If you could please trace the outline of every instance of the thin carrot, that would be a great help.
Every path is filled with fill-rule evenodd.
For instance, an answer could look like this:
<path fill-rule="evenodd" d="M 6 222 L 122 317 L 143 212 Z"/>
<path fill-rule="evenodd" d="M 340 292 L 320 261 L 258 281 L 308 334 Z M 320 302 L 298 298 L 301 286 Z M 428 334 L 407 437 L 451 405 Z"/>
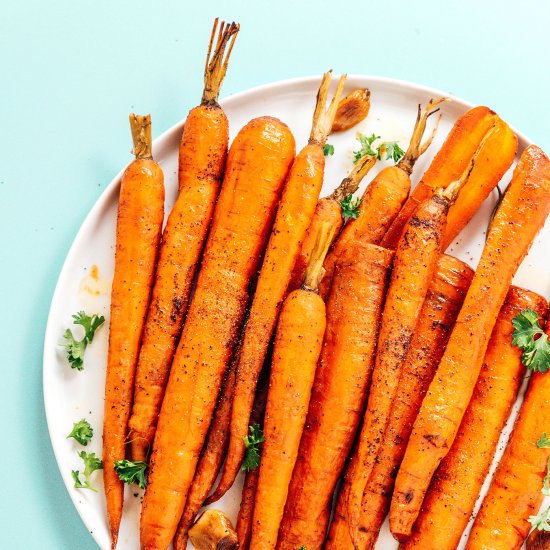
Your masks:
<path fill-rule="evenodd" d="M 306 232 L 313 216 L 323 181 L 325 160 L 323 148 L 331 128 L 338 103 L 345 81 L 345 74 L 340 79 L 335 93 L 327 111 L 326 102 L 332 72 L 324 74 L 318 93 L 309 142 L 297 156 L 287 178 L 271 236 L 265 254 L 248 320 L 245 328 L 239 362 L 236 371 L 236 383 L 232 409 L 229 448 L 220 482 L 210 501 L 218 499 L 230 488 L 238 473 L 245 453 L 244 438 L 247 434 L 256 384 L 268 347 L 274 331 L 279 310 L 286 293 L 293 267 Z"/>
<path fill-rule="evenodd" d="M 480 106 L 470 110 L 457 120 L 443 145 L 424 174 L 381 242 L 381 246 L 395 249 L 406 224 L 419 204 L 424 200 L 432 196 L 437 189 L 446 187 L 460 176 L 467 167 L 472 156 L 478 147 L 486 133 L 493 127 L 498 119 L 498 115 L 486 107 Z"/>
<path fill-rule="evenodd" d="M 103 445 L 104 480 L 107 505 L 107 512 L 112 548 L 116 547 L 123 506 L 123 485 L 114 469 L 114 462 L 125 458 L 128 424 L 131 408 L 135 371 L 141 337 L 151 293 L 164 215 L 164 180 L 162 170 L 152 158 L 151 117 L 131 114 L 130 123 L 136 160 L 129 165 L 122 177 L 117 218 L 115 266 L 111 298 L 111 313 L 104 412 Z"/>
<path fill-rule="evenodd" d="M 411 437 L 397 477 L 390 512 L 390 524 L 393 534 L 401 541 L 409 536 L 432 476 L 452 444 L 473 391 L 493 327 L 504 300 L 513 276 L 550 211 L 550 161 L 540 148 L 531 145 L 523 153 L 501 204 L 493 220 L 478 267 L 439 367 L 415 422 Z"/>
<path fill-rule="evenodd" d="M 141 521 L 141 544 L 144 549 L 165 549 L 170 544 L 181 516 L 200 452 L 208 429 L 223 377 L 231 357 L 248 300 L 249 283 L 259 264 L 286 176 L 294 157 L 294 138 L 286 125 L 271 117 L 260 117 L 249 122 L 236 136 L 229 151 L 221 192 L 217 203 L 194 294 L 174 359 L 155 435 L 147 489 L 144 497 Z"/>
<path fill-rule="evenodd" d="M 489 470 L 500 435 L 517 395 L 525 370 L 521 362 L 521 350 L 512 344 L 513 318 L 527 308 L 534 310 L 538 315 L 544 317 L 547 307 L 547 301 L 536 293 L 511 286 L 493 329 L 481 371 L 471 400 L 453 445 L 433 477 L 411 536 L 403 546 L 404 549 L 439 550 L 454 550 L 458 545 L 462 534 L 469 520 L 483 482 Z"/>
<path fill-rule="evenodd" d="M 325 225 L 321 230 L 316 246 L 313 251 L 302 288 L 294 291 L 286 299 L 281 310 L 275 339 L 264 427 L 265 441 L 263 445 L 258 485 L 256 493 L 251 542 L 251 548 L 275 548 L 280 523 L 307 413 L 313 383 L 326 325 L 325 305 L 318 293 L 318 286 L 324 272 L 322 265 L 332 237 L 333 227 Z"/>
<path fill-rule="evenodd" d="M 327 297 L 334 268 L 339 256 L 359 238 L 365 243 L 379 244 L 393 221 L 401 209 L 409 194 L 411 183 L 410 176 L 417 160 L 427 149 L 435 136 L 437 125 L 429 138 L 421 144 L 428 117 L 435 112 L 436 108 L 444 99 L 437 101 L 430 101 L 423 113 L 419 104 L 418 113 L 408 150 L 397 165 L 384 168 L 367 187 L 361 199 L 357 219 L 349 219 L 327 256 L 324 266 L 326 272 L 320 286 L 320 293 L 322 297 Z"/>
<path fill-rule="evenodd" d="M 433 279 L 429 285 L 425 301 L 420 312 L 417 326 L 408 350 L 390 420 L 382 439 L 381 448 L 363 496 L 360 520 L 355 535 L 359 548 L 369 549 L 374 547 L 382 524 L 388 511 L 396 472 L 403 456 L 416 414 L 435 372 L 473 275 L 473 270 L 464 263 L 450 256 L 440 255 Z M 342 486 L 326 546 L 327 550 L 353 547 L 350 532 L 352 526 L 348 523 L 347 498 L 350 484 L 356 468 L 361 468 L 353 454 Z"/>
<path fill-rule="evenodd" d="M 220 88 L 239 25 L 221 23 L 219 30 L 215 52 L 211 55 L 218 22 L 217 18 L 214 23 L 205 66 L 203 98 L 200 105 L 191 110 L 185 123 L 179 149 L 179 195 L 169 217 L 163 234 L 160 255 L 137 367 L 132 413 L 129 423 L 132 460 L 145 461 L 154 436 L 157 420 L 177 343 L 183 323 L 193 279 L 213 213 L 226 161 L 229 135 L 227 117 L 217 101 Z M 224 52 L 228 45 L 228 51 L 224 60 Z"/>
<path fill-rule="evenodd" d="M 352 444 L 361 418 L 373 366 L 381 312 L 393 256 L 392 252 L 377 246 L 360 242 L 341 257 L 335 270 L 333 283 L 326 307 L 327 322 L 322 352 L 315 378 L 307 417 L 289 489 L 276 548 L 294 550 L 302 546 L 314 550 L 322 546 L 329 520 L 331 496 Z"/>

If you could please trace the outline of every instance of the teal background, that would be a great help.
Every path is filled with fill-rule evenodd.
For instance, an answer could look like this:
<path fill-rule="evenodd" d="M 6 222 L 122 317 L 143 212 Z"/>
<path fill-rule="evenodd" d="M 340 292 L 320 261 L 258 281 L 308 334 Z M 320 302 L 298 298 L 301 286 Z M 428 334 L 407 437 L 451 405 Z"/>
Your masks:
<path fill-rule="evenodd" d="M 131 111 L 152 113 L 155 137 L 182 118 L 200 99 L 203 61 L 213 16 L 240 21 L 242 30 L 235 48 L 222 96 L 271 81 L 320 73 L 331 67 L 337 72 L 362 73 L 394 77 L 433 86 L 479 104 L 488 104 L 544 148 L 550 151 L 550 32 L 550 3 L 546 0 L 525 2 L 502 0 L 354 2 L 235 0 L 202 2 L 118 0 L 20 1 L 3 2 L 0 25 L 0 215 L 2 312 L 0 319 L 2 377 L 0 407 L 2 442 L 1 456 L 0 541 L 1 548 L 88 549 L 96 547 L 72 505 L 61 480 L 48 437 L 42 398 L 42 345 L 50 299 L 66 253 L 80 225 L 99 194 L 129 158 L 130 139 L 126 115 Z"/>

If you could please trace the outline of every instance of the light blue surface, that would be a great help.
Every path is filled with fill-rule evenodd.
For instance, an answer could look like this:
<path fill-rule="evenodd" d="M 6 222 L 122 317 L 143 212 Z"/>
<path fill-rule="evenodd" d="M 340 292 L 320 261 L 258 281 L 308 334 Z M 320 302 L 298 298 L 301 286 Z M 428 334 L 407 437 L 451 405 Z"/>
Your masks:
<path fill-rule="evenodd" d="M 3 2 L 0 20 L 0 214 L 2 311 L 0 329 L 2 345 L 1 418 L 2 425 L 0 521 L 0 548 L 90 549 L 96 546 L 73 507 L 60 478 L 49 441 L 43 409 L 42 386 L 42 344 L 49 303 L 60 268 L 77 229 L 103 188 L 129 159 L 128 112 L 151 112 L 155 137 L 182 117 L 199 101 L 205 48 L 214 15 L 240 21 L 242 30 L 237 42 L 222 96 L 262 83 L 321 72 L 332 67 L 337 72 L 377 74 L 409 80 L 449 91 L 472 102 L 488 104 L 544 148 L 550 151 L 550 32 L 550 3 L 546 0 L 526 2 L 499 0 L 356 2 L 277 0 L 189 2 L 185 1 L 20 1 Z"/>

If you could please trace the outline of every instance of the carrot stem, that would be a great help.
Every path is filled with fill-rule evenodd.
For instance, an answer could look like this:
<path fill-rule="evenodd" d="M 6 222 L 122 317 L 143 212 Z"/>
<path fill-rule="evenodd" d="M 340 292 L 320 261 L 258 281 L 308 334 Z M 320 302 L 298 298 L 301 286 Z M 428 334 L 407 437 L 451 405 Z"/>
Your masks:
<path fill-rule="evenodd" d="M 340 184 L 331 194 L 328 198 L 340 202 L 348 196 L 357 190 L 362 180 L 375 164 L 377 160 L 375 156 L 368 156 L 368 155 L 361 158 L 353 168 L 346 178 L 344 178 Z"/>
<path fill-rule="evenodd" d="M 132 154 L 134 154 L 137 159 L 152 159 L 152 143 L 151 122 L 151 118 L 150 114 L 142 116 L 131 113 L 129 116 L 133 145 Z"/>
<path fill-rule="evenodd" d="M 323 265 L 326 255 L 333 239 L 336 228 L 331 224 L 327 222 L 321 224 L 311 256 L 310 261 L 306 269 L 303 286 L 302 289 L 318 292 L 318 288 L 325 272 Z"/>

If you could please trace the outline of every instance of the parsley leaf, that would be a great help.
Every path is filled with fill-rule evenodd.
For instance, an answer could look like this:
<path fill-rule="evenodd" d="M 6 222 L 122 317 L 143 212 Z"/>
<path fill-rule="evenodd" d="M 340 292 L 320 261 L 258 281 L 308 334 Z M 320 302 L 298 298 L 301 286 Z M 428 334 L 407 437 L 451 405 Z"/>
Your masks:
<path fill-rule="evenodd" d="M 87 453 L 86 451 L 82 451 L 78 454 L 82 459 L 84 463 L 84 469 L 83 473 L 84 477 L 84 482 L 83 484 L 80 478 L 80 474 L 78 470 L 73 470 L 72 473 L 75 488 L 85 488 L 97 492 L 97 489 L 91 485 L 90 478 L 92 473 L 97 470 L 103 469 L 103 462 L 96 456 L 94 452 Z"/>
<path fill-rule="evenodd" d="M 512 335 L 512 344 L 522 348 L 522 353 L 521 360 L 524 365 L 531 370 L 546 373 L 550 367 L 550 343 L 547 336 L 541 328 L 536 312 L 528 308 L 513 318 L 512 323 L 515 329 Z"/>
<path fill-rule="evenodd" d="M 537 516 L 530 516 L 528 520 L 534 528 L 540 531 L 550 531 L 549 514 L 550 516 L 550 506 L 545 509 Z"/>
<path fill-rule="evenodd" d="M 344 220 L 351 219 L 357 219 L 359 215 L 359 209 L 361 202 L 361 198 L 353 199 L 353 195 L 349 194 L 348 196 L 341 201 L 342 217 Z"/>
<path fill-rule="evenodd" d="M 147 463 L 140 461 L 133 462 L 128 460 L 119 460 L 114 463 L 114 468 L 120 479 L 122 481 L 127 484 L 136 483 L 140 488 L 145 489 L 147 482 L 147 477 L 146 472 L 148 467 Z"/>
<path fill-rule="evenodd" d="M 85 333 L 83 339 L 79 341 L 75 339 L 70 328 L 63 334 L 66 341 L 65 345 L 67 353 L 67 358 L 72 368 L 79 370 L 83 370 L 84 366 L 84 353 L 88 344 L 92 342 L 96 331 L 104 322 L 105 318 L 96 314 L 91 316 L 87 316 L 84 311 L 81 311 L 74 315 L 73 314 L 74 324 L 83 326 Z"/>
<path fill-rule="evenodd" d="M 550 448 L 550 438 L 548 438 L 546 432 L 543 432 L 543 433 L 539 439 L 536 443 L 537 448 Z"/>
<path fill-rule="evenodd" d="M 382 143 L 377 149 L 377 159 L 382 161 L 382 156 L 385 152 L 386 156 L 386 160 L 393 159 L 394 163 L 398 163 L 405 154 L 405 151 L 401 149 L 396 141 Z"/>
<path fill-rule="evenodd" d="M 249 434 L 243 438 L 246 450 L 242 466 L 242 470 L 247 472 L 255 469 L 259 467 L 260 463 L 259 445 L 265 440 L 262 430 L 258 424 L 255 424 L 249 427 Z"/>
<path fill-rule="evenodd" d="M 85 446 L 90 442 L 93 436 L 93 429 L 90 425 L 85 419 L 82 419 L 76 423 L 74 423 L 73 428 L 69 435 L 68 434 L 67 439 L 72 437 L 73 438 L 82 445 Z"/>
<path fill-rule="evenodd" d="M 302 546 L 298 549 L 301 550 L 307 550 L 305 546 Z"/>
<path fill-rule="evenodd" d="M 323 149 L 323 152 L 324 156 L 330 156 L 334 155 L 334 146 L 331 144 L 326 143 Z"/>
<path fill-rule="evenodd" d="M 370 137 L 360 133 L 356 136 L 361 146 L 359 150 L 353 152 L 354 156 L 354 165 L 362 158 L 367 155 L 375 157 L 379 156 L 378 155 L 378 151 L 372 148 L 372 143 L 381 137 L 376 135 L 373 133 Z"/>

